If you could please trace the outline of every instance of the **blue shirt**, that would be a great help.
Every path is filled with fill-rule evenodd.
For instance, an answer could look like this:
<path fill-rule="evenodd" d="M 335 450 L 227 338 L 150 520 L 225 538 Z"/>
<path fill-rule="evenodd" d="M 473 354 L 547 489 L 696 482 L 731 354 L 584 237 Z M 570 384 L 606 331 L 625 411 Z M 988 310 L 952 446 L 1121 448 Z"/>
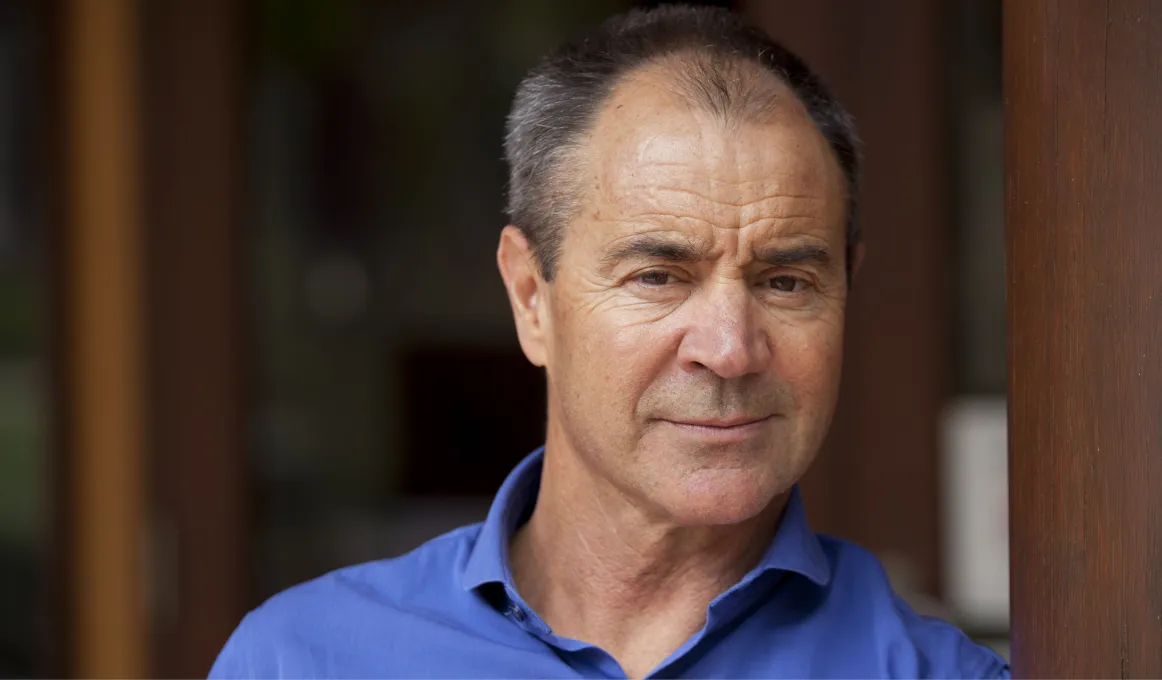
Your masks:
<path fill-rule="evenodd" d="M 212 678 L 389 678 L 533 678 L 626 677 L 617 662 L 603 650 L 578 640 L 557 636 L 517 593 L 508 564 L 509 538 L 531 512 L 539 486 L 542 450 L 536 451 L 517 466 L 501 487 L 485 521 L 436 538 L 405 556 L 344 568 L 280 593 L 247 615 L 224 647 L 210 674 Z M 705 627 L 655 668 L 650 677 L 742 678 L 875 677 L 1008 677 L 1005 661 L 946 623 L 918 615 L 893 592 L 881 566 L 871 554 L 852 544 L 811 531 L 796 487 L 775 536 L 757 567 L 709 605 Z"/>

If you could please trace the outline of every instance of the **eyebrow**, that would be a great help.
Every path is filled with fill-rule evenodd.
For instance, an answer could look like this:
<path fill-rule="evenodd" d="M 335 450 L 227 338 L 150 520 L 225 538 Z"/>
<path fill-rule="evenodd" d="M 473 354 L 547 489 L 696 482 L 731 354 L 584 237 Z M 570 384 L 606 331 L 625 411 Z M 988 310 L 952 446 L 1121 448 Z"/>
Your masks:
<path fill-rule="evenodd" d="M 658 260 L 667 262 L 692 264 L 709 258 L 709 249 L 684 240 L 658 234 L 643 234 L 625 240 L 602 257 L 602 271 L 608 271 L 624 260 Z M 791 247 L 768 246 L 755 251 L 755 261 L 776 267 L 812 262 L 824 267 L 831 263 L 830 251 L 825 245 L 805 244 Z"/>
<path fill-rule="evenodd" d="M 806 244 L 788 248 L 784 247 L 768 247 L 760 249 L 755 253 L 755 259 L 771 266 L 785 266 L 809 262 L 813 262 L 821 266 L 828 266 L 831 262 L 830 250 L 824 245 Z"/>
<path fill-rule="evenodd" d="M 622 242 L 615 248 L 603 256 L 602 261 L 603 269 L 611 268 L 620 262 L 629 259 L 638 259 L 659 260 L 678 263 L 693 263 L 707 258 L 709 253 L 706 248 L 699 247 L 689 242 L 658 234 L 644 234 L 632 237 Z"/>

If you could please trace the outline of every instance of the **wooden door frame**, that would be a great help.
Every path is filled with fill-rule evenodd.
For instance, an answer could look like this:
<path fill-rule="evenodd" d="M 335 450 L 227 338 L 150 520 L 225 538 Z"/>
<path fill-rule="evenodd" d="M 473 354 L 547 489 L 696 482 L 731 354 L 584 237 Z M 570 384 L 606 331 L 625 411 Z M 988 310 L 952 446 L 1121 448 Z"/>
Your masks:
<path fill-rule="evenodd" d="M 54 546 L 51 553 L 57 658 L 47 660 L 49 675 L 89 677 L 202 676 L 250 603 L 249 535 L 245 449 L 245 238 L 242 216 L 246 51 L 244 6 L 227 0 L 100 0 L 52 0 L 39 7 L 45 29 L 47 175 L 57 199 L 50 205 L 53 339 Z"/>

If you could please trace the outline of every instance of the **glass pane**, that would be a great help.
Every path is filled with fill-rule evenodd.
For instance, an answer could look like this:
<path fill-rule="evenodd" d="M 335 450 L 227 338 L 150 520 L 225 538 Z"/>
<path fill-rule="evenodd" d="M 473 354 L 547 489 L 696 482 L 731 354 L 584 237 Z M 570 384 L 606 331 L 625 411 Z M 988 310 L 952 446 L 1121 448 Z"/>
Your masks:
<path fill-rule="evenodd" d="M 942 491 L 945 514 L 945 594 L 961 625 L 980 640 L 1008 656 L 1008 532 L 1006 419 L 1005 400 L 1007 377 L 1006 345 L 1003 120 L 1000 0 L 960 0 L 955 14 L 956 54 L 955 84 L 951 92 L 955 127 L 956 184 L 953 188 L 958 230 L 954 246 L 956 397 L 948 406 L 945 419 L 944 484 Z"/>
<path fill-rule="evenodd" d="M 957 186 L 954 194 L 958 207 L 959 238 L 955 243 L 957 272 L 956 285 L 958 309 L 956 324 L 958 392 L 1003 395 L 1006 389 L 1005 285 L 1003 170 L 1003 106 L 1001 90 L 1001 3 L 997 0 L 983 2 L 962 2 L 956 29 L 960 38 L 959 75 L 954 93 L 957 130 Z"/>
<path fill-rule="evenodd" d="M 46 382 L 45 329 L 46 276 L 42 265 L 43 221 L 40 214 L 37 147 L 37 49 L 34 17 L 28 2 L 0 3 L 0 613 L 0 677 L 27 677 L 41 671 L 42 632 L 46 630 L 43 575 L 47 572 L 45 561 L 49 528 L 47 508 Z"/>
<path fill-rule="evenodd" d="M 344 1 L 291 3 L 272 0 L 258 5 L 259 57 L 253 86 L 249 152 L 254 182 L 251 252 L 255 386 L 253 459 L 258 492 L 255 552 L 259 597 L 341 565 L 398 554 L 448 528 L 482 519 L 500 477 L 540 441 L 543 379 L 520 355 L 493 256 L 504 217 L 503 121 L 518 81 L 537 58 L 572 32 L 626 6 L 621 0 L 387 3 Z M 473 418 L 446 418 L 448 412 L 472 412 Z"/>

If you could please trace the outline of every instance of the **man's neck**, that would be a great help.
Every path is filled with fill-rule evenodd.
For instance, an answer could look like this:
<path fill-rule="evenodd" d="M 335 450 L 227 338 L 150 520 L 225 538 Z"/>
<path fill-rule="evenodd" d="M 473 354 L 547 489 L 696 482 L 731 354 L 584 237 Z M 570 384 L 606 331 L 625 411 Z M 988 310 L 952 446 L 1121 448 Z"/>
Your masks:
<path fill-rule="evenodd" d="M 770 542 L 787 497 L 777 498 L 765 512 L 743 523 L 726 526 L 680 527 L 651 514 L 596 475 L 568 451 L 546 452 L 537 505 L 529 521 L 515 535 L 509 550 L 518 591 L 558 635 L 596 644 L 614 656 L 630 677 L 643 675 L 704 626 L 708 604 L 754 567 Z"/>

